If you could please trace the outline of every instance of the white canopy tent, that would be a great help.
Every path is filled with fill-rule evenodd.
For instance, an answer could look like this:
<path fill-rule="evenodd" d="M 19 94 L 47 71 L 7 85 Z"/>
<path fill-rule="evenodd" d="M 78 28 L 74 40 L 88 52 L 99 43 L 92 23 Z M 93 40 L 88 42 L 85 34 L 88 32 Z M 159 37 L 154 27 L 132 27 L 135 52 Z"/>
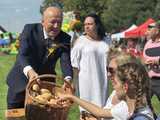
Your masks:
<path fill-rule="evenodd" d="M 116 39 L 118 42 L 121 38 L 125 38 L 125 32 L 132 30 L 138 27 L 134 24 L 126 30 L 122 32 L 113 34 L 111 36 L 112 39 Z"/>

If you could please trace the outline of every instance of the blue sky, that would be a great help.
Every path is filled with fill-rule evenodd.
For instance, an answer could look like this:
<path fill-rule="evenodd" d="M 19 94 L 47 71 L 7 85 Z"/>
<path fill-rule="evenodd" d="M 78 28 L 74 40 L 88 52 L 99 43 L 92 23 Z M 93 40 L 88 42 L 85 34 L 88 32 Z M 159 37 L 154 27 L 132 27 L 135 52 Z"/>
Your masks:
<path fill-rule="evenodd" d="M 3 27 L 8 31 L 15 32 L 21 32 L 25 24 L 28 23 L 40 22 L 41 18 L 41 15 L 39 11 L 40 7 L 41 3 L 42 5 L 43 0 L 0 0 L 0 25 Z"/>

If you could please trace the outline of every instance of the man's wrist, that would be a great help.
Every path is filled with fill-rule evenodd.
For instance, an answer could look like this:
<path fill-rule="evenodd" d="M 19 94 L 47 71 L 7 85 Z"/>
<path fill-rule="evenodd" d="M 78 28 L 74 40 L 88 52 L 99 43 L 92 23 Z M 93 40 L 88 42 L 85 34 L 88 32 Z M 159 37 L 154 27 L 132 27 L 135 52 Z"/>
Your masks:
<path fill-rule="evenodd" d="M 66 80 L 66 81 L 71 83 L 72 79 L 72 77 L 71 76 L 67 76 L 63 79 L 65 80 Z"/>
<path fill-rule="evenodd" d="M 29 65 L 25 67 L 24 66 L 23 72 L 28 79 L 28 71 L 32 69 L 33 68 Z"/>

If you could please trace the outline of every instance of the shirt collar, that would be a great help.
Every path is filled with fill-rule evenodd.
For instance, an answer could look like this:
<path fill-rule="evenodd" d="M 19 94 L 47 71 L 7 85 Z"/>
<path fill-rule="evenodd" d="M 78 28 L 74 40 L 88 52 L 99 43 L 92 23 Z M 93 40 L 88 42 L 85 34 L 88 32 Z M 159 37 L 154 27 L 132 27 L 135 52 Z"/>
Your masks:
<path fill-rule="evenodd" d="M 45 39 L 49 38 L 46 31 L 44 27 L 43 28 L 44 39 Z"/>

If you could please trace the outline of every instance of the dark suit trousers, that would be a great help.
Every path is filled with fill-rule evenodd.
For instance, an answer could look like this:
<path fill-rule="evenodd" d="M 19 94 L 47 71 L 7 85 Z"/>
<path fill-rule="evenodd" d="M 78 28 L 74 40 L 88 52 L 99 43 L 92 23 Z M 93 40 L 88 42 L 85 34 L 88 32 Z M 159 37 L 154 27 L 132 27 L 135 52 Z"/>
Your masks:
<path fill-rule="evenodd" d="M 20 108 L 24 108 L 25 96 L 25 91 L 19 92 L 20 93 L 15 93 L 11 90 L 13 89 L 8 88 L 7 101 L 7 108 L 10 109 Z"/>

